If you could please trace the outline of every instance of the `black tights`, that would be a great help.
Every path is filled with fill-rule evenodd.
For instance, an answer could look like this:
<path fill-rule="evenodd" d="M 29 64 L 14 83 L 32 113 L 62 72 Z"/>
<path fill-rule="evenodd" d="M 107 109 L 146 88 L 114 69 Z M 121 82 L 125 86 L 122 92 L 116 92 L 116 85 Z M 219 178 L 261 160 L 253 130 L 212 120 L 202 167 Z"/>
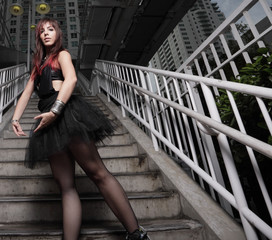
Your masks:
<path fill-rule="evenodd" d="M 79 141 L 75 141 L 69 146 L 70 154 L 63 152 L 54 155 L 50 157 L 50 164 L 53 175 L 60 188 L 62 196 L 63 218 L 63 232 L 65 240 L 77 240 L 79 235 L 80 230 L 82 213 L 80 200 L 77 192 L 75 188 L 75 184 L 74 180 L 75 176 L 75 164 L 74 159 L 85 172 L 90 179 L 93 180 L 107 203 L 113 212 L 128 232 L 132 232 L 138 228 L 138 223 L 127 197 L 122 187 L 116 179 L 109 172 L 102 161 L 94 143 L 86 144 Z"/>

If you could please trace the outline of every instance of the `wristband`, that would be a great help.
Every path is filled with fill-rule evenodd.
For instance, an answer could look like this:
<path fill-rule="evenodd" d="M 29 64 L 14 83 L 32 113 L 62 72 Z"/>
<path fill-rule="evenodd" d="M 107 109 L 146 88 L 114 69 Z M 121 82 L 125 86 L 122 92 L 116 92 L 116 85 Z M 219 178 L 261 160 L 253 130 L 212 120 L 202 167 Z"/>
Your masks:
<path fill-rule="evenodd" d="M 11 123 L 19 122 L 17 119 L 13 119 L 12 118 Z"/>
<path fill-rule="evenodd" d="M 50 110 L 52 112 L 56 114 L 56 115 L 60 115 L 65 105 L 62 101 L 58 100 L 56 100 L 52 106 Z"/>

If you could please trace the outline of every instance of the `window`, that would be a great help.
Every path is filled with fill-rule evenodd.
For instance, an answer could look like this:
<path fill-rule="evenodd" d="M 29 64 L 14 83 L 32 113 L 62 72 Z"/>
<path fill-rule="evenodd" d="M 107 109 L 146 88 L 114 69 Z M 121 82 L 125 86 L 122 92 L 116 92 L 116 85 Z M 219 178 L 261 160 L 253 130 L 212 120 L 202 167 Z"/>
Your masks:
<path fill-rule="evenodd" d="M 70 42 L 72 43 L 72 47 L 78 47 L 78 43 L 79 42 L 75 41 Z"/>
<path fill-rule="evenodd" d="M 76 25 L 70 25 L 70 30 L 76 30 Z"/>
<path fill-rule="evenodd" d="M 10 33 L 16 33 L 16 28 L 11 28 L 10 31 Z"/>
<path fill-rule="evenodd" d="M 74 2 L 69 2 L 69 7 L 74 7 Z"/>
<path fill-rule="evenodd" d="M 16 25 L 16 20 L 11 20 L 11 25 Z"/>
<path fill-rule="evenodd" d="M 73 22 L 77 21 L 76 20 L 76 18 L 74 17 L 70 17 L 70 21 Z"/>
<path fill-rule="evenodd" d="M 77 38 L 77 33 L 71 33 L 71 38 Z"/>
<path fill-rule="evenodd" d="M 59 13 L 58 12 L 57 17 L 65 17 L 65 14 L 63 13 Z"/>
<path fill-rule="evenodd" d="M 65 7 L 63 6 L 56 6 L 56 10 L 65 10 Z"/>
<path fill-rule="evenodd" d="M 72 10 L 69 10 L 70 15 L 71 14 L 75 14 L 75 10 L 74 9 L 70 9 Z"/>

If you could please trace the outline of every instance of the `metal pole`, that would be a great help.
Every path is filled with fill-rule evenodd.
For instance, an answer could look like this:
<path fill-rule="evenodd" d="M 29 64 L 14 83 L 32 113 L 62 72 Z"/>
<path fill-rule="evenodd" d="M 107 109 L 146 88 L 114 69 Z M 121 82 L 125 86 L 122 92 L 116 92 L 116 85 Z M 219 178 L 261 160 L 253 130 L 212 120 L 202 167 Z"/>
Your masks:
<path fill-rule="evenodd" d="M 29 31 L 31 31 L 30 27 L 31 23 L 31 1 L 29 4 L 28 22 L 28 38 L 27 53 L 27 71 L 30 71 L 30 43 L 31 41 L 30 36 L 31 32 Z"/>

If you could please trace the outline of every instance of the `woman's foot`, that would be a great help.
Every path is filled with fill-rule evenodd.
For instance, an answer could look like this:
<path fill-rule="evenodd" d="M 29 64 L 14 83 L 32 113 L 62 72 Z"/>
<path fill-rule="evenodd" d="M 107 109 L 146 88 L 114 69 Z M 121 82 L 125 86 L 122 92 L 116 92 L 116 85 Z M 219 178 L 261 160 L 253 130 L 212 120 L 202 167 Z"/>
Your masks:
<path fill-rule="evenodd" d="M 147 233 L 140 225 L 139 229 L 135 230 L 134 232 L 129 234 L 129 233 L 127 234 L 126 239 L 127 240 L 151 240 L 147 234 Z"/>

